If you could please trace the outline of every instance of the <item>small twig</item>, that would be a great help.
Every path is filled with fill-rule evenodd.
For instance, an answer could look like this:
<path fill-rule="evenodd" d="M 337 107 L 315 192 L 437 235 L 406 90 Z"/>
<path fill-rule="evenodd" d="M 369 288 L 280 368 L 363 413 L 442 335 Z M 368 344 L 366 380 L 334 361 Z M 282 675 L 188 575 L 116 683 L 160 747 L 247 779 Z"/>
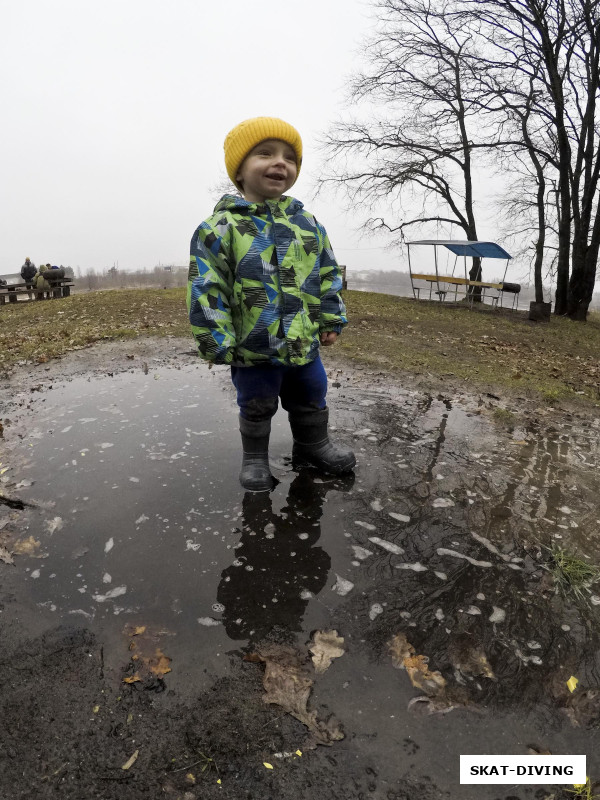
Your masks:
<path fill-rule="evenodd" d="M 189 765 L 179 768 L 170 771 L 174 772 L 173 773 L 191 769 L 193 767 L 201 763 L 206 763 L 206 759 L 201 759 Z"/>

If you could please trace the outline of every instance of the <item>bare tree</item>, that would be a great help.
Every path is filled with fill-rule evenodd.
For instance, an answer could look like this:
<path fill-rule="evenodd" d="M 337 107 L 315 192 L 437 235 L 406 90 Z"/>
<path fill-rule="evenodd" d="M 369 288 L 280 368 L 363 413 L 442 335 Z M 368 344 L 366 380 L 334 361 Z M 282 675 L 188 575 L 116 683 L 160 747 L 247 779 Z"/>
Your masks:
<path fill-rule="evenodd" d="M 366 51 L 368 67 L 352 81 L 349 100 L 352 105 L 371 104 L 371 109 L 384 109 L 383 118 L 341 122 L 331 128 L 323 143 L 329 160 L 321 180 L 322 184 L 343 187 L 352 203 L 360 202 L 370 208 L 393 198 L 400 207 L 401 220 L 396 224 L 377 216 L 366 223 L 372 229 L 384 229 L 394 233 L 403 241 L 407 228 L 433 223 L 442 223 L 463 230 L 466 239 L 477 240 L 477 232 L 473 179 L 473 160 L 476 149 L 489 147 L 495 136 L 480 117 L 481 93 L 472 64 L 473 37 L 456 15 L 454 0 L 380 0 L 376 4 L 379 26 Z M 474 258 L 470 278 L 481 280 L 481 260 Z"/>
<path fill-rule="evenodd" d="M 550 167 L 556 176 L 558 249 L 555 313 L 569 315 L 572 319 L 585 320 L 593 292 L 600 239 L 600 219 L 598 213 L 598 182 L 600 166 L 600 146 L 597 105 L 599 84 L 600 21 L 598 0 L 459 0 L 464 24 L 472 33 L 486 42 L 485 75 L 494 74 L 504 99 L 503 109 L 522 121 L 527 116 L 527 123 L 522 130 L 522 142 L 529 154 L 540 189 L 539 208 L 543 205 L 542 185 Z"/>
<path fill-rule="evenodd" d="M 521 82 L 515 81 L 511 71 L 481 55 L 473 64 L 479 80 L 482 100 L 475 100 L 484 115 L 493 117 L 497 129 L 501 134 L 496 143 L 497 150 L 495 154 L 499 169 L 506 175 L 512 176 L 507 196 L 504 201 L 504 215 L 514 226 L 512 236 L 518 240 L 533 235 L 533 268 L 536 303 L 544 302 L 543 271 L 548 264 L 547 241 L 549 234 L 556 233 L 555 204 L 549 204 L 549 197 L 555 194 L 552 176 L 557 163 L 555 137 L 547 135 L 551 125 L 545 113 L 546 106 L 535 84 L 540 68 L 531 64 L 529 74 L 519 75 Z M 551 264 L 555 267 L 556 258 L 552 257 Z"/>

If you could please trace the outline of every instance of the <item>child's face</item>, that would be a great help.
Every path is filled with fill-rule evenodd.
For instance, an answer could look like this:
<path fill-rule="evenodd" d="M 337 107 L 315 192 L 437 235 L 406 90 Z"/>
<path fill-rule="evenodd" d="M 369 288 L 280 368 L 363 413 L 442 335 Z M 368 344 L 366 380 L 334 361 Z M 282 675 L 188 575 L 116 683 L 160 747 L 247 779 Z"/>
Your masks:
<path fill-rule="evenodd" d="M 275 139 L 269 139 L 261 142 L 250 151 L 243 162 L 237 174 L 236 178 L 243 188 L 243 196 L 250 202 L 263 202 L 267 199 L 278 199 L 292 186 L 296 179 L 297 173 L 296 155 L 294 149 L 288 143 Z"/>

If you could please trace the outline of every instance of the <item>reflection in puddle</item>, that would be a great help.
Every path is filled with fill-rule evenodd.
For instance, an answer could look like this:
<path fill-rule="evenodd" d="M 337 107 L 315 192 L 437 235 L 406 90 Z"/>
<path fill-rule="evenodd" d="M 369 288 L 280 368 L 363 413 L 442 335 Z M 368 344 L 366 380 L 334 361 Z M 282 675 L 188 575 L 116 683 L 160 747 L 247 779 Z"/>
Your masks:
<path fill-rule="evenodd" d="M 303 472 L 294 478 L 290 486 L 285 504 L 279 513 L 274 513 L 272 497 L 269 493 L 246 493 L 243 498 L 241 539 L 235 550 L 235 561 L 222 572 L 217 594 L 218 601 L 223 607 L 223 622 L 228 635 L 233 639 L 260 640 L 275 628 L 292 632 L 301 631 L 304 613 L 310 598 L 320 593 L 327 581 L 331 564 L 330 556 L 317 544 L 321 535 L 320 522 L 327 493 L 332 489 L 348 491 L 352 488 L 353 477 L 315 484 L 313 475 Z"/>
<path fill-rule="evenodd" d="M 580 708 L 565 688 L 568 677 L 576 673 L 586 691 L 600 686 L 596 613 L 592 607 L 581 608 L 557 595 L 544 564 L 544 547 L 559 540 L 600 564 L 600 524 L 597 501 L 600 490 L 600 425 L 571 422 L 547 431 L 534 424 L 512 433 L 497 425 L 480 405 L 388 389 L 331 393 L 340 439 L 352 441 L 359 461 L 355 483 L 291 471 L 289 427 L 283 413 L 275 417 L 271 461 L 280 484 L 272 494 L 244 494 L 237 484 L 239 449 L 234 399 L 226 374 L 189 368 L 90 381 L 76 380 L 32 400 L 27 419 L 20 415 L 24 440 L 11 442 L 14 462 L 6 494 L 36 505 L 4 510 L 19 519 L 19 538 L 39 541 L 38 556 L 19 556 L 31 597 L 59 615 L 74 614 L 97 622 L 116 616 L 128 622 L 141 618 L 180 634 L 195 648 L 209 650 L 226 638 L 237 643 L 273 635 L 306 638 L 313 628 L 329 626 L 343 631 L 355 647 L 383 659 L 390 636 L 403 630 L 418 653 L 427 654 L 446 677 L 462 687 L 471 706 L 507 709 L 518 706 L 536 710 L 540 725 L 556 725 L 556 708 L 563 707 L 575 720 L 600 720 L 600 708 L 589 695 Z M 497 680 L 486 680 L 465 666 L 486 658 Z"/>

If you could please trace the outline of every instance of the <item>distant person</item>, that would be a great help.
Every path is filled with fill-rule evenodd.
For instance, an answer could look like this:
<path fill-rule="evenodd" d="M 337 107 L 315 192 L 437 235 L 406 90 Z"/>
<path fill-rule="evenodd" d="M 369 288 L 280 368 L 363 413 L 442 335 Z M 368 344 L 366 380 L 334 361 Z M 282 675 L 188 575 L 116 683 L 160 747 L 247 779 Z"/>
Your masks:
<path fill-rule="evenodd" d="M 267 491 L 274 487 L 268 457 L 271 422 L 280 398 L 284 409 L 288 412 L 294 443 L 293 456 L 329 473 L 340 474 L 352 471 L 356 461 L 352 450 L 332 443 L 328 437 L 327 377 L 319 355 L 319 347 L 333 345 L 347 322 L 345 306 L 339 293 L 343 282 L 325 230 L 298 200 L 284 194 L 296 181 L 302 162 L 302 141 L 297 129 L 277 118 L 259 117 L 243 121 L 229 132 L 224 143 L 226 171 L 243 196 L 223 195 L 212 216 L 200 224 L 192 237 L 187 298 L 189 317 L 201 358 L 213 363 L 230 365 L 239 407 L 243 455 L 240 483 L 246 490 Z"/>
<path fill-rule="evenodd" d="M 28 291 L 28 298 L 31 300 L 33 296 L 31 291 L 33 288 L 33 281 L 37 272 L 35 264 L 31 262 L 30 258 L 26 257 L 25 261 L 21 268 L 20 272 L 22 280 L 26 283 L 26 287 Z"/>
<path fill-rule="evenodd" d="M 42 264 L 37 275 L 35 276 L 34 285 L 37 300 L 43 300 L 45 295 L 47 299 L 51 297 L 51 286 L 45 278 L 44 274 L 48 269 L 48 265 Z"/>

